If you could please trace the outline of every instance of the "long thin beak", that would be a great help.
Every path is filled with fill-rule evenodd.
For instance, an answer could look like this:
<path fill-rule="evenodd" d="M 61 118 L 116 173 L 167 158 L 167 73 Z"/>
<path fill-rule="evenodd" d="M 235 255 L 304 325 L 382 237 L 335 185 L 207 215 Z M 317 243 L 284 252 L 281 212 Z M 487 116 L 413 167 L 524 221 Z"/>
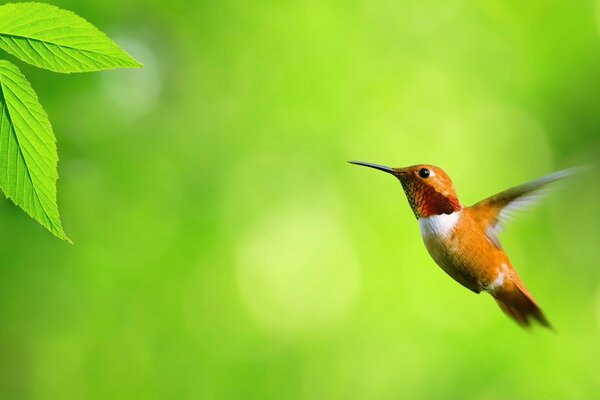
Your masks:
<path fill-rule="evenodd" d="M 347 161 L 352 164 L 364 166 L 376 169 L 396 175 L 396 171 L 392 168 L 385 166 L 380 165 L 366 162 L 356 161 Z"/>

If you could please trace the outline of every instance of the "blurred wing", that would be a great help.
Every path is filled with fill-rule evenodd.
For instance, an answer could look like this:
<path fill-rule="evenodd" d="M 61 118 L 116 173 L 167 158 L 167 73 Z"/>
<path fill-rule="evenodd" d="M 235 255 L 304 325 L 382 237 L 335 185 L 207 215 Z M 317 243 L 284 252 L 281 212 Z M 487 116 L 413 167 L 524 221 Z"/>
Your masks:
<path fill-rule="evenodd" d="M 486 233 L 492 242 L 499 248 L 501 248 L 497 235 L 501 228 L 519 212 L 529 208 L 534 204 L 548 192 L 548 185 L 561 179 L 576 173 L 577 169 L 570 169 L 559 171 L 535 180 L 509 189 L 492 196 L 477 203 L 471 208 L 479 210 L 477 214 L 483 218 L 483 223 L 488 226 Z"/>

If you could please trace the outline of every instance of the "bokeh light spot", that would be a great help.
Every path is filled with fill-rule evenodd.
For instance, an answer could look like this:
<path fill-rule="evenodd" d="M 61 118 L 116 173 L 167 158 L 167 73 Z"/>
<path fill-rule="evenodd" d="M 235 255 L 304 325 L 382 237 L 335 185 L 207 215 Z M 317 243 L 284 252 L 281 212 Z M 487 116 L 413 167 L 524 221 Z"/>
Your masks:
<path fill-rule="evenodd" d="M 359 289 L 359 271 L 358 264 L 349 241 L 345 237 L 339 224 L 325 208 L 305 207 L 286 207 L 281 211 L 274 212 L 247 234 L 241 242 L 237 256 L 237 275 L 239 287 L 246 304 L 262 325 L 275 333 L 286 334 L 313 330 L 326 327 L 346 312 L 356 297 Z"/>
<path fill-rule="evenodd" d="M 163 84 L 163 80 L 161 76 L 157 57 L 153 49 L 144 42 L 126 35 L 116 37 L 116 42 L 126 49 L 132 56 L 143 64 L 143 68 L 139 69 L 123 70 L 116 72 L 102 74 L 103 88 L 108 98 L 123 110 L 134 116 L 138 116 L 151 112 L 157 105 Z"/>

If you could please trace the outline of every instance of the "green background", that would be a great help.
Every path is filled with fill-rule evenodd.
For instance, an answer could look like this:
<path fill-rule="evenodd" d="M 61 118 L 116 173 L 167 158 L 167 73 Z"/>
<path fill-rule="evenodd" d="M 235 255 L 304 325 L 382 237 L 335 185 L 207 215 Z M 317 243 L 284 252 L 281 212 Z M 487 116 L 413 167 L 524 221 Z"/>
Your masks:
<path fill-rule="evenodd" d="M 463 203 L 470 204 L 506 188 L 568 166 L 597 163 L 600 156 L 600 1 L 245 1 L 55 1 L 91 21 L 146 65 L 143 70 L 61 75 L 35 69 L 13 59 L 31 81 L 54 126 L 60 155 L 58 197 L 65 230 L 76 244 L 61 243 L 7 200 L 0 201 L 0 399 L 429 399 L 600 399 L 600 256 L 599 179 L 594 171 L 572 180 L 502 234 L 503 243 L 519 273 L 558 331 L 524 331 L 504 316 L 488 294 L 476 296 L 449 279 L 426 254 L 416 222 L 398 182 L 382 173 L 346 164 L 348 158 L 399 166 L 426 162 L 441 166 L 453 179 Z"/>

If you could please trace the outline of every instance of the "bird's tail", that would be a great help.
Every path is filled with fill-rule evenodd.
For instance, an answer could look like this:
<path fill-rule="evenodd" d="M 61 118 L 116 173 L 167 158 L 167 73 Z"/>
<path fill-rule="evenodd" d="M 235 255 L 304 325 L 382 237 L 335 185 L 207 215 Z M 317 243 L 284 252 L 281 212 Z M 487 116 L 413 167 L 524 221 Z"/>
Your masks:
<path fill-rule="evenodd" d="M 552 327 L 546 318 L 534 299 L 521 282 L 517 282 L 511 279 L 506 279 L 502 286 L 498 287 L 492 294 L 502 311 L 520 325 L 524 327 L 530 327 L 532 319 L 536 320 L 545 327 L 552 329 Z"/>

